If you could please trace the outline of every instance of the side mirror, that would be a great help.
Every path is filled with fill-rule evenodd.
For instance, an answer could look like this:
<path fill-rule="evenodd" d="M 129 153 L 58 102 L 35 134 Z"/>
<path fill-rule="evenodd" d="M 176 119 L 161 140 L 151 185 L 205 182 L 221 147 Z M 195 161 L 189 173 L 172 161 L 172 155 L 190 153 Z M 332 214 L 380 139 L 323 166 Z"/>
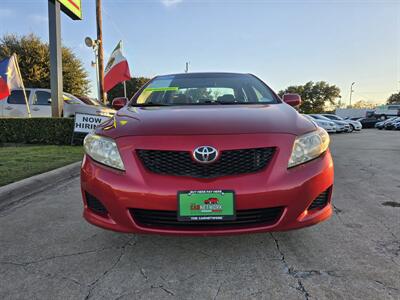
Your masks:
<path fill-rule="evenodd" d="M 296 94 L 295 94 L 289 93 L 291 94 L 284 94 L 283 97 L 283 101 L 289 105 L 295 107 L 300 105 L 301 103 L 301 99 L 300 95 Z"/>
<path fill-rule="evenodd" d="M 116 110 L 118 110 L 122 108 L 127 104 L 128 100 L 126 97 L 116 97 L 118 98 L 114 98 L 112 102 L 112 107 Z"/>

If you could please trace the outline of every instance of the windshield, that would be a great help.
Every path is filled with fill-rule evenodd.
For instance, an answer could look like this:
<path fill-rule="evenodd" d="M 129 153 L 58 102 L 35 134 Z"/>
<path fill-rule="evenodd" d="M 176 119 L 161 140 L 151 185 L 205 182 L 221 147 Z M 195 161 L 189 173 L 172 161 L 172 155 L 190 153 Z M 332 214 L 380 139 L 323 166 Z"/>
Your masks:
<path fill-rule="evenodd" d="M 134 100 L 132 105 L 185 105 L 208 104 L 266 104 L 279 103 L 279 101 L 273 92 L 262 82 L 254 76 L 246 74 L 203 73 L 199 74 L 185 74 L 162 76 L 156 77 L 142 90 L 140 94 L 135 96 Z"/>
<path fill-rule="evenodd" d="M 344 119 L 340 117 L 335 115 L 324 115 L 324 117 L 326 117 L 332 120 L 339 120 L 340 121 Z"/>
<path fill-rule="evenodd" d="M 100 103 L 94 99 L 89 97 L 83 96 L 79 96 L 78 98 L 83 102 L 88 105 L 91 105 L 98 106 L 102 104 Z"/>

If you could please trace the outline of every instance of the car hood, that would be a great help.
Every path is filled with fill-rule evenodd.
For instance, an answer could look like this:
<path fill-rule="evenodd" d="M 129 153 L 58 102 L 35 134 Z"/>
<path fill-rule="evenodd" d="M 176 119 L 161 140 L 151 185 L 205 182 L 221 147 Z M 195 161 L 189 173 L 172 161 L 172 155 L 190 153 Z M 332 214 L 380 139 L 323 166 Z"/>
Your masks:
<path fill-rule="evenodd" d="M 279 104 L 265 105 L 209 105 L 187 106 L 135 107 L 126 107 L 118 111 L 114 118 L 98 127 L 96 133 L 114 138 L 132 135 L 198 135 L 221 134 L 243 134 L 266 133 L 286 133 L 296 135 L 300 135 L 315 130 L 315 125 L 308 120 L 302 117 L 291 107 L 284 103 Z"/>

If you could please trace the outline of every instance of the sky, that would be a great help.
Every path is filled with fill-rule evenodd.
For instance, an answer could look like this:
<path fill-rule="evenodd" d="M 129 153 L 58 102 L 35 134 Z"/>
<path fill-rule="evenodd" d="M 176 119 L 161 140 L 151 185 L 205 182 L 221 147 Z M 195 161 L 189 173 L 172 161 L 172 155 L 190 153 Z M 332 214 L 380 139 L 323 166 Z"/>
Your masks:
<path fill-rule="evenodd" d="M 123 40 L 124 50 L 133 76 L 152 77 L 156 75 L 183 72 L 188 60 L 191 72 L 212 71 L 221 71 L 253 73 L 262 79 L 277 92 L 291 85 L 299 85 L 311 81 L 326 81 L 341 88 L 342 102 L 349 102 L 350 84 L 355 81 L 352 103 L 359 100 L 383 102 L 393 93 L 400 91 L 400 0 L 392 1 L 327 1 L 209 0 L 103 0 L 103 36 L 105 57 L 106 61 L 119 40 Z M 9 33 L 23 35 L 33 32 L 47 42 L 48 38 L 47 0 L 1 0 L 0 13 L 0 36 Z M 70 47 L 83 62 L 92 82 L 92 94 L 96 93 L 95 69 L 90 65 L 94 57 L 93 51 L 84 44 L 84 37 L 96 38 L 95 0 L 83 0 L 83 21 L 73 21 L 67 15 L 62 15 L 62 41 L 64 46 Z"/>

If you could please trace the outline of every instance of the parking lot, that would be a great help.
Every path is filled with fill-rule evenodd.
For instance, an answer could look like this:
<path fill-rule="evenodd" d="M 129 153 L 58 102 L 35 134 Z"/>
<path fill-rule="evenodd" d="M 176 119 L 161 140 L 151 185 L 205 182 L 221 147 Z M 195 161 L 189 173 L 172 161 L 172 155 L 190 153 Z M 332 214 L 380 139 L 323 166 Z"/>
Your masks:
<path fill-rule="evenodd" d="M 0 211 L 0 299 L 57 299 L 166 299 L 170 298 L 197 299 L 400 299 L 400 137 L 398 132 L 369 129 L 358 133 L 333 135 L 331 147 L 335 163 L 335 184 L 333 200 L 335 212 L 331 219 L 314 227 L 288 232 L 222 237 L 192 238 L 121 234 L 102 230 L 86 223 L 81 217 L 82 208 L 78 177 L 60 185 L 25 199 Z"/>

